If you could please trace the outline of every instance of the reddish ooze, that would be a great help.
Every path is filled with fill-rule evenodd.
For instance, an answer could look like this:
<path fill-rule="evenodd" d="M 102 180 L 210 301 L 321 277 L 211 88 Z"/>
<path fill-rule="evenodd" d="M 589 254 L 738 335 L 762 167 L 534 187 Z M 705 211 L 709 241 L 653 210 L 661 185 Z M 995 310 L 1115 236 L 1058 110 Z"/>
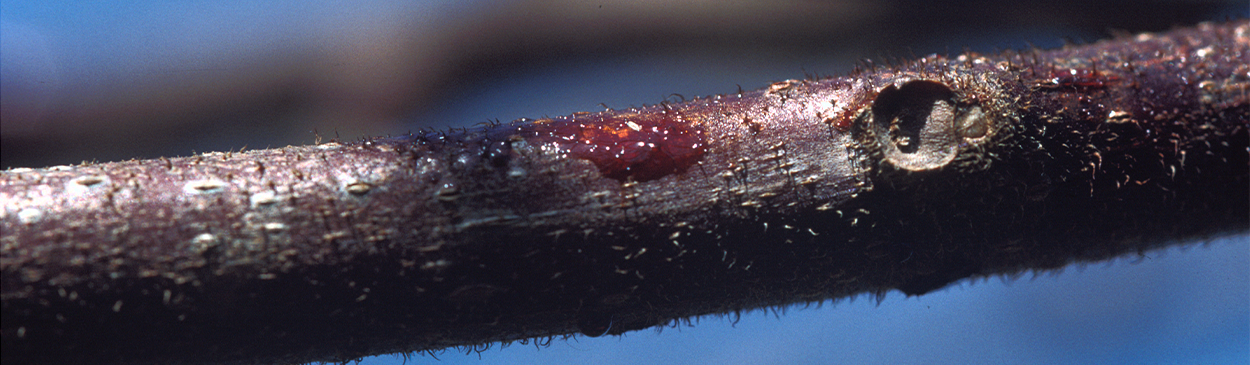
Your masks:
<path fill-rule="evenodd" d="M 1050 70 L 1050 77 L 1039 84 L 1039 88 L 1048 89 L 1069 89 L 1078 90 L 1099 89 L 1107 87 L 1107 84 L 1119 81 L 1119 77 L 1102 72 L 1100 72 L 1096 69 L 1067 69 L 1063 70 Z"/>
<path fill-rule="evenodd" d="M 703 132 L 682 118 L 676 111 L 660 110 L 644 113 L 622 112 L 606 112 L 539 120 L 525 128 L 535 133 L 533 138 L 541 142 L 555 142 L 561 151 L 571 157 L 588 160 L 596 165 L 604 176 L 622 181 L 631 179 L 640 182 L 658 179 L 668 175 L 683 172 L 698 162 L 707 151 Z"/>
<path fill-rule="evenodd" d="M 842 117 L 837 120 L 834 124 L 834 128 L 839 132 L 845 133 L 849 131 L 855 119 L 848 117 Z"/>

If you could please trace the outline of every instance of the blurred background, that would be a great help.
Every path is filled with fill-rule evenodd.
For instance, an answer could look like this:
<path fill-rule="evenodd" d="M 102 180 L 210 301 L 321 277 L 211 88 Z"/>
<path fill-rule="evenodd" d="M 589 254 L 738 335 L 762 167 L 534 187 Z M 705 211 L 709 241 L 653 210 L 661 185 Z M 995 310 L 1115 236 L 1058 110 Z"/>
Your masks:
<path fill-rule="evenodd" d="M 785 79 L 845 73 L 865 57 L 880 62 L 970 50 L 981 53 L 1095 41 L 1116 34 L 1163 30 L 1204 21 L 1250 17 L 1247 1 L 1047 1 L 1043 2 L 870 0 L 826 1 L 577 1 L 283 1 L 63 2 L 0 0 L 0 168 L 33 167 L 308 144 L 320 138 L 342 140 L 503 120 L 651 104 L 670 99 L 754 89 Z M 621 337 L 555 341 L 549 347 L 514 346 L 477 353 L 443 352 L 438 359 L 417 354 L 408 363 L 719 363 L 1023 363 L 1250 363 L 1250 236 L 1242 235 L 1030 278 L 964 283 L 917 299 L 891 293 L 880 305 L 868 298 L 810 308 L 744 314 L 739 322 L 716 317 L 699 318 L 697 326 L 633 332 Z M 400 356 L 366 358 L 364 364 L 400 364 Z"/>

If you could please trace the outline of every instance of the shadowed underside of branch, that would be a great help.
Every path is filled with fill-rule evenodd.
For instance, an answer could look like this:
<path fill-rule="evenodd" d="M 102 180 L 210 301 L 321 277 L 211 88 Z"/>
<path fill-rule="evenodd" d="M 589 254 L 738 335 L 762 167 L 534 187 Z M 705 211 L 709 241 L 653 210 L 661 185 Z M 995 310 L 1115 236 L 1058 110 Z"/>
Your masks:
<path fill-rule="evenodd" d="M 762 90 L 652 106 L 501 124 L 479 129 L 188 157 L 0 172 L 3 361 L 7 363 L 262 363 L 324 361 L 569 334 L 617 334 L 701 315 L 899 290 L 917 296 L 961 279 L 1048 269 L 1152 249 L 1171 243 L 1244 230 L 1250 217 L 1248 118 L 1250 102 L 1250 25 L 1245 20 L 1129 37 L 1058 50 L 926 58 L 887 67 L 870 67 L 836 79 L 782 81 Z"/>

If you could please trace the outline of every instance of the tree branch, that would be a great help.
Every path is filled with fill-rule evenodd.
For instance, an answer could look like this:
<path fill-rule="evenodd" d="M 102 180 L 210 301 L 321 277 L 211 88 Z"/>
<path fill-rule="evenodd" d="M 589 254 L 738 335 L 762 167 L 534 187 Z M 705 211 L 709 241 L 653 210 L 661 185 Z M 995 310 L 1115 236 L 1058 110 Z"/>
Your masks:
<path fill-rule="evenodd" d="M 1250 216 L 1250 180 L 1247 131 L 1250 108 L 1250 23 L 1242 20 L 1057 50 L 926 58 L 900 65 L 868 66 L 844 78 L 779 82 L 764 90 L 654 106 L 501 124 L 481 129 L 179 158 L 4 171 L 0 176 L 3 360 L 7 363 L 233 363 L 326 361 L 547 336 L 618 334 L 700 315 L 898 290 L 916 296 L 961 279 L 1048 269 L 1148 250 L 1181 240 L 1245 230 Z"/>

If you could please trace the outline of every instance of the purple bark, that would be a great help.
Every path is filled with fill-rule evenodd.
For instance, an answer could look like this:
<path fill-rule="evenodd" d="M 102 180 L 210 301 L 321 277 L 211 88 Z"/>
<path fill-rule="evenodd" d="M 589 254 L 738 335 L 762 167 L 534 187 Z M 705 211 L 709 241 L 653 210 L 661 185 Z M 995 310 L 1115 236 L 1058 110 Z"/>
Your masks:
<path fill-rule="evenodd" d="M 961 279 L 1042 270 L 1139 252 L 1184 240 L 1246 230 L 1249 219 L 1250 22 L 1240 20 L 1050 51 L 924 58 L 904 64 L 866 69 L 841 78 L 786 81 L 749 93 L 708 97 L 681 103 L 502 124 L 481 129 L 190 157 L 0 172 L 3 362 L 7 363 L 226 363 L 336 361 L 371 355 L 572 334 L 617 334 L 699 315 L 897 290 L 916 296 Z"/>

